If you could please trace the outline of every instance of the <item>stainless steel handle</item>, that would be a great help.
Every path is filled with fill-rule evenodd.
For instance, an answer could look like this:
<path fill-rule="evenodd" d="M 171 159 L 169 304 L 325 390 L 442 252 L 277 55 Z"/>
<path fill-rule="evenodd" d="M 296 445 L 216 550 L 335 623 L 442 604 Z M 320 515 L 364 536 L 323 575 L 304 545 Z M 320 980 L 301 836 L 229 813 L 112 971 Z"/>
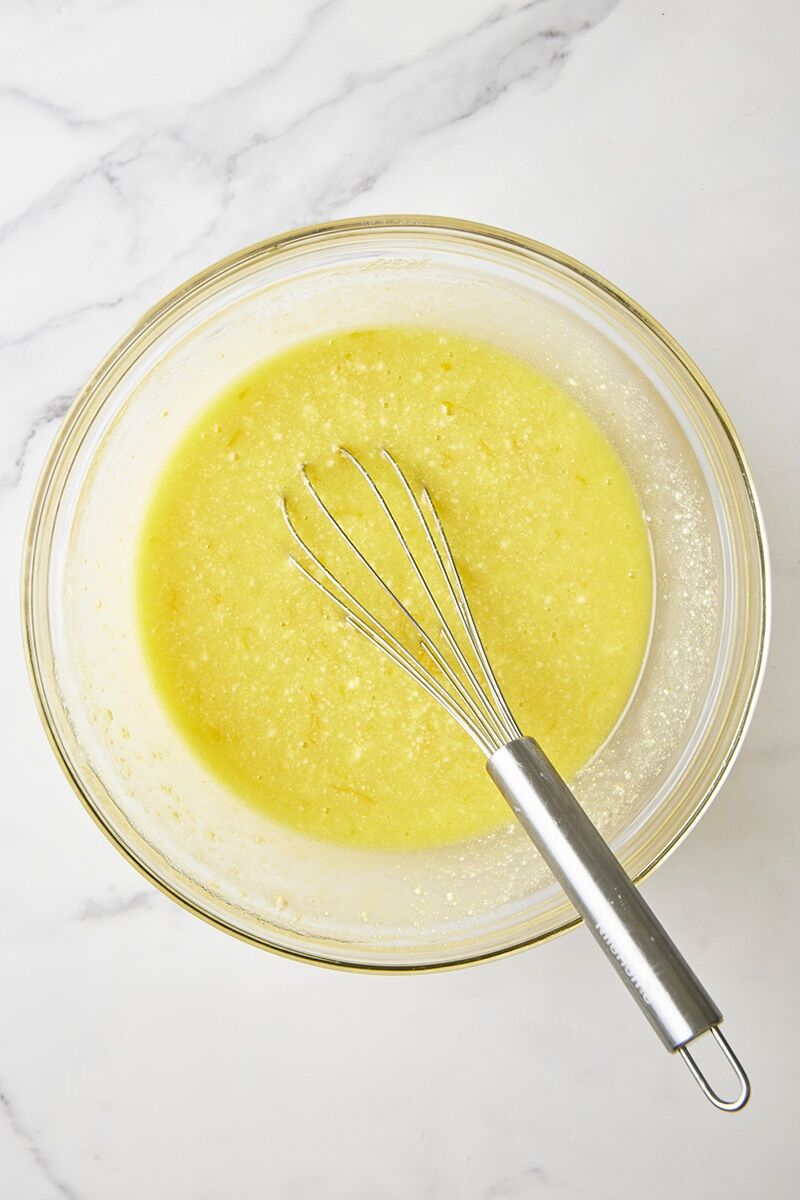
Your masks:
<path fill-rule="evenodd" d="M 746 1075 L 718 1029 L 722 1014 L 561 777 L 533 738 L 518 738 L 494 753 L 486 762 L 489 773 L 646 1017 L 670 1051 L 679 1050 L 708 1097 L 720 1108 L 742 1108 L 750 1091 Z M 686 1047 L 689 1042 L 711 1030 L 739 1078 L 740 1094 L 732 1100 L 724 1100 L 710 1087 Z"/>

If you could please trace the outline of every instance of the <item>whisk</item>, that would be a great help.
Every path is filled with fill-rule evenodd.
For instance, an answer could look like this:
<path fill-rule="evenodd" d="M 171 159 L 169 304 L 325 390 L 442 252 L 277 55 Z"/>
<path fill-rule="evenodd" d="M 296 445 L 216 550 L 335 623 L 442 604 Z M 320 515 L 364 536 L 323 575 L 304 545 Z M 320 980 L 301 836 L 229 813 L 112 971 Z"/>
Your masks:
<path fill-rule="evenodd" d="M 317 508 L 351 557 L 379 587 L 409 635 L 402 639 L 366 607 L 302 538 L 283 498 L 282 513 L 300 556 L 291 555 L 291 563 L 342 612 L 347 622 L 407 673 L 444 708 L 486 755 L 488 772 L 629 991 L 669 1051 L 678 1052 L 709 1101 L 722 1111 L 737 1111 L 746 1105 L 751 1090 L 747 1075 L 721 1031 L 722 1014 L 536 741 L 521 732 L 499 685 L 478 630 L 449 541 L 432 496 L 425 486 L 416 493 L 403 469 L 387 449 L 380 451 L 409 503 L 403 505 L 417 531 L 412 539 L 373 476 L 354 454 L 341 447 L 338 452 L 362 478 L 393 533 L 418 584 L 429 615 L 425 622 L 411 612 L 327 505 L 303 466 L 302 479 Z M 689 1048 L 695 1040 L 710 1031 L 738 1081 L 738 1094 L 726 1100 L 713 1088 Z M 424 555 L 411 547 L 415 539 L 423 547 Z"/>

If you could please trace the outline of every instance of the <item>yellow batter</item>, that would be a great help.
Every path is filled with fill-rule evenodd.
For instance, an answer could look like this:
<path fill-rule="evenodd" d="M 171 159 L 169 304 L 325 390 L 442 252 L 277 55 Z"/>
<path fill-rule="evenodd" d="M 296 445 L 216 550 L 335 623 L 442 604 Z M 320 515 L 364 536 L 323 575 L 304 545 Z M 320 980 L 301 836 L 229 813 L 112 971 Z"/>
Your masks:
<path fill-rule="evenodd" d="M 651 606 L 651 566 L 647 534 L 632 486 L 614 450 L 591 420 L 564 392 L 522 362 L 484 343 L 419 328 L 385 328 L 312 340 L 262 364 L 219 395 L 179 446 L 155 491 L 143 529 L 138 566 L 138 604 L 146 656 L 167 711 L 200 757 L 237 795 L 279 821 L 313 837 L 364 847 L 419 849 L 480 835 L 509 821 L 508 809 L 485 774 L 480 753 L 432 699 L 343 622 L 331 605 L 287 563 L 292 545 L 280 515 L 279 498 L 285 494 L 305 536 L 342 571 L 346 567 L 298 480 L 298 465 L 307 462 L 327 500 L 411 601 L 415 597 L 388 530 L 351 467 L 334 454 L 335 445 L 347 446 L 386 479 L 376 452 L 383 444 L 436 499 L 491 659 L 521 728 L 536 737 L 568 780 L 593 755 L 619 718 L 638 675 L 647 640 Z"/>

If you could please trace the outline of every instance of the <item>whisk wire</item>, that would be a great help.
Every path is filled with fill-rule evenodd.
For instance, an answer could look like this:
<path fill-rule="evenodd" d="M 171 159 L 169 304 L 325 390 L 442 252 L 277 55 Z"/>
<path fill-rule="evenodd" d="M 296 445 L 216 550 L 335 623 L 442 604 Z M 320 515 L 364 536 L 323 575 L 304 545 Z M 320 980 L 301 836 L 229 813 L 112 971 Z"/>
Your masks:
<path fill-rule="evenodd" d="M 404 670 L 427 692 L 431 695 L 481 748 L 488 755 L 492 753 L 492 748 L 484 733 L 473 724 L 458 708 L 447 693 L 429 673 L 398 643 L 379 621 L 374 628 L 366 622 L 339 597 L 296 559 L 291 557 L 292 564 L 313 584 L 344 612 L 346 621 Z M 351 601 L 352 594 L 343 589 Z"/>
<path fill-rule="evenodd" d="M 450 662 L 426 629 L 394 591 L 323 500 L 304 466 L 300 471 L 306 489 L 330 526 L 415 630 L 422 648 L 445 678 L 445 687 L 373 613 L 369 611 L 305 542 L 289 514 L 284 497 L 281 503 L 284 520 L 294 541 L 328 583 L 324 582 L 293 556 L 293 564 L 344 613 L 347 622 L 411 676 L 448 712 L 488 757 L 519 733 L 504 701 L 497 703 L 496 685 L 465 596 L 464 590 L 436 511 L 426 488 L 424 492 L 444 548 L 444 557 L 418 499 L 405 474 L 387 449 L 382 452 L 401 484 L 428 545 L 466 639 L 492 696 L 486 691 L 451 627 L 393 510 L 373 477 L 352 452 L 340 447 L 339 453 L 355 467 L 376 499 L 430 605 L 455 663 Z"/>
<path fill-rule="evenodd" d="M 471 666 L 463 654 L 428 586 L 415 560 L 411 557 L 418 575 L 442 623 L 442 630 L 471 684 L 504 740 L 509 741 L 520 734 L 492 672 L 467 601 L 465 591 L 440 519 L 426 487 L 422 494 L 426 498 L 444 546 L 448 565 L 446 565 L 423 510 L 404 472 L 388 450 L 384 449 L 382 454 L 392 467 L 401 483 L 425 532 L 426 538 L 445 584 L 453 606 L 461 619 L 471 647 L 498 706 L 499 712 L 493 708 Z M 455 579 L 455 586 L 449 572 Z"/>
<path fill-rule="evenodd" d="M 363 606 L 347 587 L 333 575 L 315 553 L 304 543 L 292 521 L 284 501 L 281 507 L 285 522 L 293 538 L 319 571 L 341 592 L 342 597 L 320 580 L 294 556 L 290 556 L 290 561 L 315 587 L 332 601 L 344 614 L 347 622 L 403 669 L 435 699 L 489 757 L 495 748 L 492 733 L 480 719 L 474 720 L 470 714 L 462 711 L 446 690 L 388 629 Z"/>
<path fill-rule="evenodd" d="M 397 608 L 417 631 L 423 647 L 440 669 L 465 705 L 474 723 L 483 728 L 490 745 L 498 738 L 505 740 L 502 728 L 488 705 L 489 716 L 477 705 L 428 633 L 347 532 L 323 500 L 303 466 L 301 476 L 308 492 L 327 521 Z M 365 478 L 379 501 L 381 508 L 392 523 L 392 527 L 406 549 L 399 527 L 377 486 L 358 461 L 348 452 L 343 449 L 339 452 L 356 466 Z M 296 541 L 315 561 L 328 580 L 341 590 L 346 591 L 340 580 L 329 571 L 300 538 L 295 527 L 290 523 L 284 501 L 284 516 Z M 352 594 L 347 593 L 363 617 L 375 621 L 374 617 Z"/>
<path fill-rule="evenodd" d="M 342 447 L 340 453 L 356 468 L 371 490 L 388 520 L 409 564 L 436 616 L 440 629 L 467 682 L 472 689 L 489 723 L 502 744 L 509 739 L 497 714 L 488 701 L 461 647 L 453 634 L 428 581 L 399 523 L 381 490 L 371 475 L 355 456 Z M 415 515 L 424 532 L 426 540 L 445 579 L 449 583 L 444 567 L 422 511 L 407 478 L 389 452 L 384 449 L 381 454 L 390 463 L 410 501 Z"/>
<path fill-rule="evenodd" d="M 458 593 L 454 595 L 448 572 L 443 570 L 445 576 L 451 589 L 453 600 L 465 624 L 471 644 L 480 664 L 483 675 L 494 699 L 504 719 L 510 740 L 523 735 L 512 714 L 492 668 L 469 604 L 460 574 L 456 565 L 444 527 L 429 491 L 425 487 L 422 494 L 430 509 L 438 534 L 441 539 L 448 565 Z"/>

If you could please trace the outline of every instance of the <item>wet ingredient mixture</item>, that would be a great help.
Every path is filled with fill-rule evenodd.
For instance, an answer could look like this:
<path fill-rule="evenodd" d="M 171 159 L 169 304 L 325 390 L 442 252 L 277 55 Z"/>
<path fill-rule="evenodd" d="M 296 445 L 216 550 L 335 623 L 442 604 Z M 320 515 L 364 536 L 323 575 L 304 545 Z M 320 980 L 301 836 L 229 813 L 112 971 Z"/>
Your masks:
<path fill-rule="evenodd" d="M 418 482 L 424 481 L 437 501 L 492 663 L 521 728 L 537 738 L 563 775 L 570 780 L 602 744 L 623 711 L 640 670 L 651 620 L 651 559 L 643 517 L 625 469 L 601 431 L 566 393 L 523 362 L 485 343 L 429 329 L 402 327 L 340 333 L 305 343 L 259 365 L 215 398 L 173 454 L 152 498 L 141 537 L 137 577 L 141 634 L 152 677 L 168 714 L 210 770 L 247 803 L 307 836 L 361 847 L 416 850 L 481 835 L 510 822 L 507 807 L 485 773 L 480 753 L 447 715 L 392 663 L 365 642 L 287 560 L 292 546 L 280 513 L 279 499 L 286 493 L 307 537 L 345 575 L 346 567 L 298 480 L 298 466 L 306 462 L 331 506 L 393 582 L 416 603 L 388 526 L 334 449 L 346 445 L 380 475 L 378 450 L 385 444 Z"/>

